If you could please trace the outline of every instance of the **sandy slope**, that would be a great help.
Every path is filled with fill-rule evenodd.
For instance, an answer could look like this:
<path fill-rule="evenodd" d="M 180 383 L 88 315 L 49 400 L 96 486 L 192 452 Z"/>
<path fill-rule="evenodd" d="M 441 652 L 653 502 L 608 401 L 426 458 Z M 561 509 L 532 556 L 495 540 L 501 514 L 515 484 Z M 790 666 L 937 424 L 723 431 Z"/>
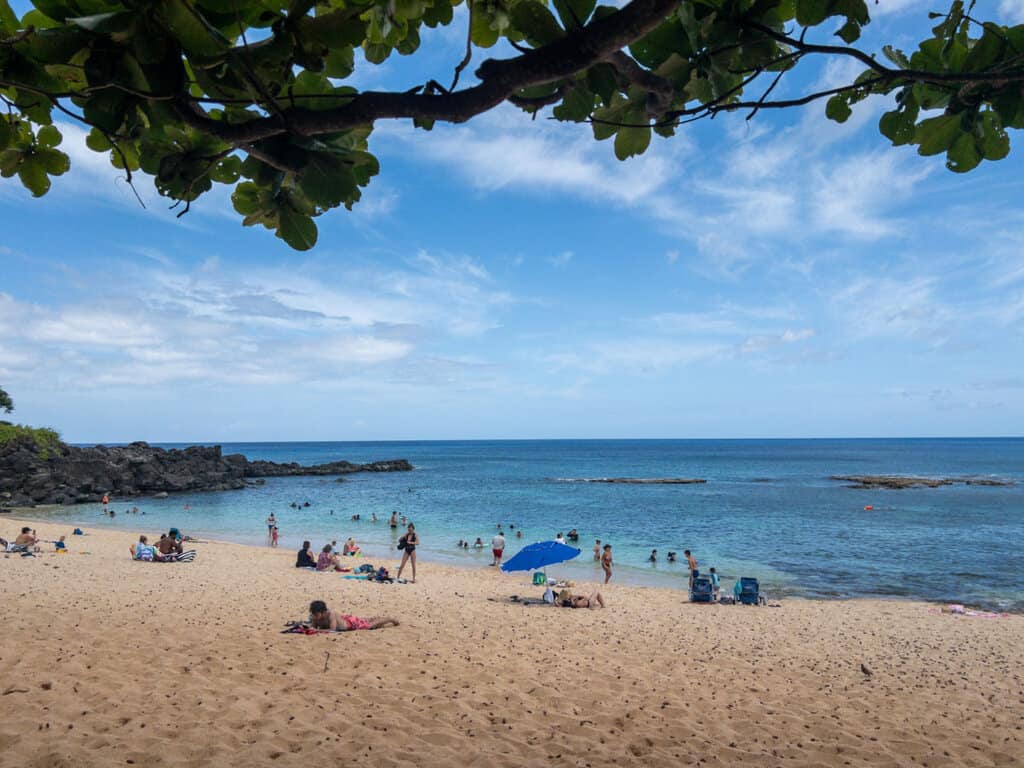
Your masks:
<path fill-rule="evenodd" d="M 677 591 L 610 586 L 605 612 L 495 603 L 492 598 L 535 592 L 525 578 L 423 565 L 416 585 L 377 585 L 295 570 L 291 551 L 272 551 L 225 544 L 200 544 L 196 563 L 173 565 L 130 562 L 125 534 L 91 531 L 87 538 L 69 537 L 72 554 L 0 558 L 0 766 L 323 765 L 443 766 L 621 765 L 782 766 L 1023 766 L 1024 755 L 1024 617 L 968 619 L 930 613 L 927 605 L 902 602 L 786 602 L 780 609 L 685 605 Z M 396 629 L 311 637 L 278 634 L 284 621 L 301 617 L 314 597 L 355 615 L 394 615 L 404 622 Z M 3 516 L 0 535 L 13 536 L 18 522 Z M 34 524 L 47 539 L 69 530 Z"/>

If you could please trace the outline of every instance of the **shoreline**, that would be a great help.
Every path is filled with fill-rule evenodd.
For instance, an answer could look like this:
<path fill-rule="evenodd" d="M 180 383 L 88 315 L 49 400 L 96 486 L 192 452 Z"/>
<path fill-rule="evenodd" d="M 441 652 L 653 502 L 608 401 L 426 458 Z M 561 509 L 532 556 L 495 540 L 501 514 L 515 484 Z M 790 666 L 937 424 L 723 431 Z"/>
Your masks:
<path fill-rule="evenodd" d="M 683 603 L 689 603 L 685 569 L 676 574 L 665 574 L 665 578 L 677 578 L 680 585 L 658 584 L 631 579 L 635 574 L 628 572 L 626 578 L 619 578 L 620 570 L 614 569 L 612 581 L 606 585 L 602 583 L 604 575 L 596 564 L 592 572 L 580 572 L 590 561 L 584 559 L 585 549 L 578 558 L 585 562 L 567 561 L 576 564 L 571 573 L 551 574 L 572 582 L 591 583 L 597 588 L 620 587 L 631 589 L 665 591 L 678 597 Z M 928 605 L 935 607 L 949 604 L 951 600 L 934 600 L 906 595 L 846 595 L 822 596 L 782 593 L 765 590 L 762 583 L 762 592 L 771 601 L 802 601 L 827 603 L 869 602 Z M 474 574 L 507 580 L 522 576 L 524 572 L 509 574 L 485 565 L 456 563 L 441 560 L 425 559 L 421 556 L 417 561 L 432 569 L 437 568 L 463 576 Z M 266 552 L 280 556 L 287 554 L 294 560 L 298 547 L 272 547 L 251 542 L 204 536 L 195 543 L 246 548 L 255 552 Z M 96 527 L 83 520 L 75 520 L 71 525 L 106 535 L 127 537 L 126 546 L 137 541 L 140 534 L 146 534 L 152 543 L 159 538 L 160 531 L 139 525 L 134 533 L 107 527 Z M 354 568 L 373 560 L 385 563 L 394 576 L 401 558 L 374 552 L 362 557 L 342 559 Z M 16 512 L 43 509 L 39 507 L 12 509 L 12 516 L 0 515 L 0 524 L 7 521 L 17 526 L 37 524 L 42 519 L 15 517 Z M 1000 610 L 999 614 L 1024 616 L 1024 611 Z M 731 595 L 731 588 L 723 579 L 722 595 Z M 969 609 L 990 610 L 986 607 L 964 603 Z M 74 509 L 51 504 L 44 512 L 56 509 Z M 489 559 L 491 550 L 486 548 L 477 551 Z M 565 564 L 550 566 L 551 570 L 564 569 Z M 509 547 L 506 551 L 506 561 L 514 554 Z M 313 542 L 314 553 L 321 546 Z M 47 526 L 61 523 L 44 521 Z M 65 533 L 70 541 L 78 538 Z M 594 578 L 586 578 L 592 573 Z"/>
<path fill-rule="evenodd" d="M 0 766 L 39 768 L 126 764 L 180 768 L 197 765 L 303 766 L 340 760 L 400 768 L 483 765 L 503 768 L 643 767 L 660 763 L 726 768 L 740 764 L 859 768 L 1011 764 L 1024 750 L 1019 682 L 1024 676 L 1024 615 L 988 620 L 943 614 L 925 602 L 785 600 L 778 609 L 689 605 L 675 590 L 614 584 L 600 588 L 608 608 L 575 610 L 508 602 L 510 594 L 540 596 L 526 573 L 507 576 L 424 563 L 415 584 L 376 584 L 296 569 L 291 551 L 212 542 L 198 544 L 194 563 L 165 564 L 131 561 L 127 549 L 133 536 L 84 525 L 85 537 L 67 536 L 70 553 L 0 557 L 0 656 L 12 673 L 0 696 Z M 285 621 L 302 618 L 313 598 L 360 617 L 394 616 L 400 627 L 312 637 L 280 633 Z M 64 533 L 65 525 L 34 521 L 43 539 Z M 4 537 L 21 521 L 0 517 Z"/>

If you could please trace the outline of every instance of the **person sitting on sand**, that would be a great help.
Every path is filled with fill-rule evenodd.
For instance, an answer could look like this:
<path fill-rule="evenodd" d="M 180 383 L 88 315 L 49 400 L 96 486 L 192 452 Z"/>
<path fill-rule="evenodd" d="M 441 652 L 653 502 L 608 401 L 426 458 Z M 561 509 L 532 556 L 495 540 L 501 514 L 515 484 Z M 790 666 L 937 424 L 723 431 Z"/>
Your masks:
<path fill-rule="evenodd" d="M 373 630 L 389 626 L 399 626 L 399 620 L 388 617 L 373 617 L 365 619 L 339 613 L 329 609 L 324 601 L 316 600 L 311 602 L 309 609 L 310 613 L 309 621 L 312 628 L 333 631 Z"/>
<path fill-rule="evenodd" d="M 606 608 L 605 603 L 600 592 L 595 590 L 588 598 L 581 595 L 573 595 L 567 591 L 560 593 L 555 604 L 561 607 L 576 608 L 587 608 L 591 609 Z"/>
<path fill-rule="evenodd" d="M 35 535 L 35 533 L 30 527 L 22 527 L 20 534 L 15 538 L 14 545 L 18 547 L 23 547 L 27 552 L 30 548 L 38 546 L 39 540 Z"/>
<path fill-rule="evenodd" d="M 136 560 L 147 561 L 159 561 L 163 559 L 163 556 L 159 554 L 154 546 L 148 544 L 148 538 L 144 535 L 140 535 L 138 545 L 136 543 L 134 557 Z"/>
<path fill-rule="evenodd" d="M 353 537 L 349 537 L 343 547 L 343 556 L 355 556 L 359 554 L 361 550 L 357 543 L 355 541 Z"/>
<path fill-rule="evenodd" d="M 311 551 L 311 544 L 308 540 L 303 542 L 302 549 L 298 550 L 296 565 L 297 568 L 314 568 L 317 566 L 317 562 L 313 557 Z"/>
<path fill-rule="evenodd" d="M 183 550 L 181 543 L 174 537 L 169 534 L 162 534 L 157 546 L 157 549 L 161 555 L 181 554 Z"/>
<path fill-rule="evenodd" d="M 338 562 L 337 557 L 332 551 L 332 546 L 329 544 L 325 544 L 317 559 L 316 568 L 317 571 L 340 570 L 340 566 Z"/>

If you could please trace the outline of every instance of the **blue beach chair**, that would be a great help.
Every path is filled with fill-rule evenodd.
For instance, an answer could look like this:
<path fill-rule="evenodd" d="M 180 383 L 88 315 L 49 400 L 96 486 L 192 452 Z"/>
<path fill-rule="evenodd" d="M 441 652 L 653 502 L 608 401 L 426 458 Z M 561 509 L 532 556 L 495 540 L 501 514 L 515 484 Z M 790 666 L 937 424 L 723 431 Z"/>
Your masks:
<path fill-rule="evenodd" d="M 708 603 L 712 602 L 713 592 L 713 587 L 710 578 L 702 576 L 694 577 L 690 597 L 690 601 L 696 603 Z"/>
<path fill-rule="evenodd" d="M 741 577 L 736 583 L 734 587 L 734 595 L 737 602 L 746 605 L 757 605 L 759 601 L 759 583 L 757 579 L 752 577 Z"/>

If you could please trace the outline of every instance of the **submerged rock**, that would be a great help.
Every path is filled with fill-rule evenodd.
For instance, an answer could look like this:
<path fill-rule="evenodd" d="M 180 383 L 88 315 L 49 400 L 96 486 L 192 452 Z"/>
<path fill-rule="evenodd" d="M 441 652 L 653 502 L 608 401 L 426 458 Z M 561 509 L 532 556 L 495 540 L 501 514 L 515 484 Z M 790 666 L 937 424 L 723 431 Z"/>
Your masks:
<path fill-rule="evenodd" d="M 829 479 L 851 483 L 847 487 L 857 489 L 902 489 L 920 487 L 926 487 L 933 488 L 958 484 L 1005 487 L 1015 485 L 1014 481 L 975 477 L 961 478 L 943 478 L 908 476 L 880 475 L 832 475 Z"/>

